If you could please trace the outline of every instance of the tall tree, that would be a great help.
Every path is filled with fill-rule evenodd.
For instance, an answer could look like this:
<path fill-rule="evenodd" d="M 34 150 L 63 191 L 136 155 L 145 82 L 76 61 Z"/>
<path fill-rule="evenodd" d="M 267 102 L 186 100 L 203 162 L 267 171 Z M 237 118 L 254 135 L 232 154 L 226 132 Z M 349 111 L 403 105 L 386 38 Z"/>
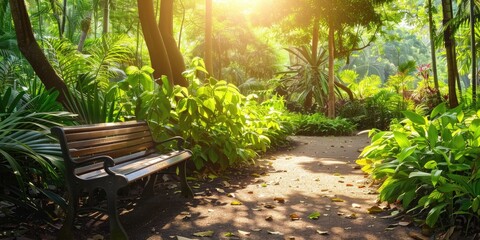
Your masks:
<path fill-rule="evenodd" d="M 161 35 L 163 39 L 170 63 L 174 83 L 183 86 L 188 86 L 187 80 L 183 77 L 183 73 L 186 69 L 183 57 L 174 38 L 173 27 L 174 0 L 161 0 L 160 16 L 158 26 Z"/>
<path fill-rule="evenodd" d="M 68 89 L 64 82 L 57 74 L 48 61 L 42 50 L 36 41 L 33 32 L 31 24 L 24 0 L 9 0 L 12 18 L 14 22 L 18 45 L 20 50 L 32 67 L 37 75 L 48 90 L 53 89 L 58 90 L 60 95 L 59 96 L 58 101 L 65 105 L 66 105 L 67 101 Z"/>
<path fill-rule="evenodd" d="M 454 39 L 454 35 L 452 27 L 449 23 L 453 17 L 453 13 L 452 0 L 442 0 L 443 27 L 445 28 L 443 33 L 444 37 L 444 44 L 446 52 L 448 84 L 448 95 L 449 103 L 450 107 L 454 107 L 458 106 L 458 101 L 456 91 L 456 87 L 458 72 L 456 65 Z"/>
<path fill-rule="evenodd" d="M 151 60 L 152 66 L 155 69 L 154 74 L 155 79 L 159 79 L 163 75 L 167 76 L 169 80 L 172 84 L 177 84 L 183 86 L 188 86 L 188 83 L 182 74 L 185 69 L 183 58 L 173 36 L 173 0 L 161 0 L 160 18 L 158 26 L 155 19 L 154 4 L 153 0 L 137 0 L 139 16 L 142 29 Z"/>

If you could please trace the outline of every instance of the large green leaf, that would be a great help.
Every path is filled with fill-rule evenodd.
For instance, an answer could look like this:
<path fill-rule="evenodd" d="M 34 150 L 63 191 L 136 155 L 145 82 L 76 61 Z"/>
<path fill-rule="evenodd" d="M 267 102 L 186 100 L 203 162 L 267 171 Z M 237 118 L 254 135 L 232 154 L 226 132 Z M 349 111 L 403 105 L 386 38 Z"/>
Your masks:
<path fill-rule="evenodd" d="M 414 112 L 410 111 L 403 111 L 402 113 L 411 121 L 414 123 L 421 125 L 425 125 L 426 123 L 426 119 L 422 116 Z"/>

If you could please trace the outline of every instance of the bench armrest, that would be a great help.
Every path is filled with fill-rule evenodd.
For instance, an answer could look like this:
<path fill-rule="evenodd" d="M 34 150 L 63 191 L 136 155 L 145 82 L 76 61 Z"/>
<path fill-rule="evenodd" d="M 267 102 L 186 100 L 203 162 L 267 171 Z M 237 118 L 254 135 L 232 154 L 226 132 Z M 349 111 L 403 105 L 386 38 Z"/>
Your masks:
<path fill-rule="evenodd" d="M 88 159 L 88 162 L 95 161 L 103 161 L 103 167 L 106 173 L 107 173 L 110 175 L 118 175 L 118 173 L 116 173 L 110 170 L 110 166 L 111 167 L 115 166 L 115 163 L 112 157 L 105 155 L 98 155 L 100 156 L 95 156 L 91 158 Z"/>
<path fill-rule="evenodd" d="M 157 141 L 156 143 L 157 145 L 173 141 L 177 141 L 177 147 L 178 149 L 176 150 L 184 150 L 183 145 L 185 141 L 182 137 L 178 136 L 177 136 L 161 141 Z"/>

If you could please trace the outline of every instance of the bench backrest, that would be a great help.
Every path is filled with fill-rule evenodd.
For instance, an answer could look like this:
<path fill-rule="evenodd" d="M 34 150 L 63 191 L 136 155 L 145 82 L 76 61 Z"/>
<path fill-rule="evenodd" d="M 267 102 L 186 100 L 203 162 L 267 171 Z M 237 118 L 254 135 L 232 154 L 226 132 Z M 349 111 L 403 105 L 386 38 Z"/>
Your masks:
<path fill-rule="evenodd" d="M 65 163 L 72 167 L 77 164 L 81 164 L 93 156 L 106 155 L 115 159 L 116 164 L 134 159 L 145 155 L 155 148 L 151 133 L 146 122 L 142 122 L 130 121 L 132 122 L 98 124 L 67 127 L 62 128 L 58 127 L 52 128 L 52 133 L 57 136 L 60 142 L 65 161 L 72 161 L 74 164 Z M 96 166 L 82 167 L 83 171 L 90 171 L 94 168 L 101 168 L 101 164 L 90 163 Z M 78 173 L 78 169 L 74 172 Z"/>

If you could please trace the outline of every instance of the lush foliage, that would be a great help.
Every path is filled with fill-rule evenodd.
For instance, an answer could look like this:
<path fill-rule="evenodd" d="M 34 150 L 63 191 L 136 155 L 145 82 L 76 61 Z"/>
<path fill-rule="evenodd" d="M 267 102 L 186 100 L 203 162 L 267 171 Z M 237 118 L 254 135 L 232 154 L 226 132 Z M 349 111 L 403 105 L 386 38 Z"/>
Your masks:
<path fill-rule="evenodd" d="M 169 134 L 181 135 L 187 140 L 188 146 L 194 153 L 193 161 L 198 169 L 208 166 L 215 166 L 223 168 L 248 162 L 254 159 L 258 152 L 263 152 L 270 148 L 272 144 L 283 142 L 293 129 L 287 118 L 283 115 L 284 109 L 283 100 L 275 97 L 261 104 L 256 101 L 256 95 L 243 96 L 235 86 L 224 81 L 219 81 L 212 78 L 203 83 L 194 74 L 196 70 L 204 70 L 201 64 L 188 74 L 191 83 L 189 88 L 170 86 L 167 80 L 163 78 L 163 83 L 160 88 L 142 94 L 143 108 L 138 117 L 148 119 L 156 129 L 159 139 Z"/>
<path fill-rule="evenodd" d="M 296 135 L 321 136 L 339 136 L 352 135 L 356 127 L 352 122 L 348 120 L 343 118 L 339 118 L 331 119 L 326 117 L 320 113 L 314 113 L 316 114 L 308 115 L 295 114 L 291 117 L 291 121 L 295 122 L 296 130 Z"/>
<path fill-rule="evenodd" d="M 463 110 L 459 107 L 455 109 L 447 110 L 446 105 L 442 104 L 434 109 L 428 118 L 410 111 L 403 112 L 406 118 L 400 122 L 392 125 L 390 131 L 371 131 L 372 144 L 364 149 L 357 163 L 363 166 L 363 170 L 370 174 L 372 178 L 382 181 L 379 198 L 383 201 L 394 202 L 400 201 L 404 209 L 409 212 L 417 212 L 425 218 L 425 223 L 431 226 L 442 224 L 453 225 L 457 215 L 466 215 L 469 221 L 478 221 L 480 214 L 480 139 L 480 111 Z"/>
<path fill-rule="evenodd" d="M 63 168 L 60 147 L 49 134 L 50 127 L 59 125 L 63 122 L 71 120 L 72 114 L 61 111 L 61 106 L 55 101 L 58 94 L 52 94 L 48 92 L 44 92 L 32 97 L 24 91 L 19 92 L 11 88 L 7 88 L 0 99 L 0 173 L 2 177 L 0 183 L 0 197 L 24 209 L 35 212 L 46 212 L 45 206 L 46 202 L 41 200 L 46 196 L 61 206 L 66 206 L 61 198 L 51 191 L 52 188 L 63 186 L 63 178 L 60 173 Z M 5 213 L 10 212 L 1 210 Z"/>

